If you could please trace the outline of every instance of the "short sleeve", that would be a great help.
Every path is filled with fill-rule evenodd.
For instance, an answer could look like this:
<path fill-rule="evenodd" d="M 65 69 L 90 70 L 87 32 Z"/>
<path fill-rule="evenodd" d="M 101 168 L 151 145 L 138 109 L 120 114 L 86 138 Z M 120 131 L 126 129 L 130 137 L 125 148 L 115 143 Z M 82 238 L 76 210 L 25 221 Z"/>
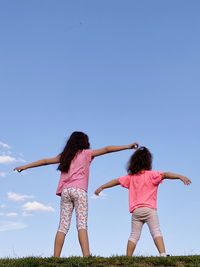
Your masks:
<path fill-rule="evenodd" d="M 91 162 L 93 158 L 92 159 L 92 154 L 93 150 L 89 149 L 87 149 L 86 151 L 85 149 L 85 154 L 88 162 Z"/>
<path fill-rule="evenodd" d="M 159 185 L 162 181 L 162 173 L 164 172 L 160 171 L 152 171 L 151 174 L 151 179 L 153 184 L 155 185 Z"/>
<path fill-rule="evenodd" d="M 130 186 L 130 176 L 128 175 L 126 176 L 125 176 L 118 178 L 118 180 L 121 186 L 127 188 L 131 187 Z"/>

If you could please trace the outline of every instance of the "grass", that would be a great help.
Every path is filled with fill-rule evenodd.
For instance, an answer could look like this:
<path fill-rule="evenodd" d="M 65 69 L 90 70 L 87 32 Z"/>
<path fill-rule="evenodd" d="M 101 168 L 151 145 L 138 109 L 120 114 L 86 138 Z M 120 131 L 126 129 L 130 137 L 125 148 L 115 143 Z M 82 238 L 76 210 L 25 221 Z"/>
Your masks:
<path fill-rule="evenodd" d="M 39 258 L 35 257 L 12 259 L 0 259 L 0 267 L 149 267 L 153 266 L 162 267 L 168 267 L 172 266 L 177 267 L 200 267 L 200 255 L 194 256 L 173 256 L 165 258 L 157 257 L 135 257 L 115 256 L 107 258 L 101 257 L 96 257 L 94 256 L 86 258 L 79 257 L 59 258 L 61 259 L 55 258 Z"/>

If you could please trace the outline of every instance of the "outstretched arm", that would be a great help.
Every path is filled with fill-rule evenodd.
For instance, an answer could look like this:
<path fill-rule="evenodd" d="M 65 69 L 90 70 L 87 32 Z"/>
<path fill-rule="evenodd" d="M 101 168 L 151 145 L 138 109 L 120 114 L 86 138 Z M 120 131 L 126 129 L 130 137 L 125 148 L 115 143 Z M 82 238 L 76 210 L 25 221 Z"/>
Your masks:
<path fill-rule="evenodd" d="M 137 144 L 139 143 L 135 142 L 128 145 L 116 146 L 107 146 L 103 148 L 95 150 L 93 150 L 92 157 L 94 157 L 109 153 L 115 152 L 128 149 L 137 149 L 139 145 Z"/>
<path fill-rule="evenodd" d="M 108 188 L 116 186 L 120 184 L 118 180 L 119 179 L 116 179 L 112 180 L 105 184 L 101 186 L 97 189 L 96 188 L 95 194 L 98 195 L 99 195 L 100 192 L 105 189 Z"/>
<path fill-rule="evenodd" d="M 189 185 L 191 184 L 191 180 L 187 178 L 187 177 L 180 174 L 178 174 L 170 172 L 164 172 L 162 175 L 162 179 L 180 179 L 185 185 Z"/>
<path fill-rule="evenodd" d="M 37 167 L 46 165 L 55 164 L 60 162 L 60 155 L 57 156 L 52 158 L 47 158 L 36 161 L 25 165 L 21 166 L 15 168 L 14 171 L 16 171 L 20 172 L 27 169 Z"/>

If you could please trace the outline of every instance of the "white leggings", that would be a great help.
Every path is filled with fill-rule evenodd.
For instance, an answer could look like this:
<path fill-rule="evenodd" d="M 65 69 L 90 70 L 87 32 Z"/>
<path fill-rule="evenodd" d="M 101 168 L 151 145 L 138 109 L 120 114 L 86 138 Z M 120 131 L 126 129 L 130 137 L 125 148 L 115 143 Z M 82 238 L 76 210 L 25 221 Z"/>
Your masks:
<path fill-rule="evenodd" d="M 77 228 L 78 230 L 83 229 L 87 229 L 88 208 L 88 205 L 87 192 L 82 189 L 76 188 L 70 187 L 72 188 L 64 188 L 62 191 L 61 197 L 60 214 L 60 222 L 59 226 L 58 231 L 62 232 L 66 234 L 68 231 L 70 226 L 72 215 L 74 209 L 75 207 L 76 217 Z"/>
<path fill-rule="evenodd" d="M 141 207 L 143 208 L 139 208 L 135 209 L 132 215 L 132 226 L 131 233 L 129 239 L 131 241 L 136 244 L 137 244 L 138 240 L 139 240 L 144 223 L 147 223 L 151 234 L 153 239 L 154 239 L 159 236 L 162 237 L 162 234 L 160 230 L 159 221 L 157 213 L 158 212 L 154 209 L 149 208 L 145 207 Z"/>

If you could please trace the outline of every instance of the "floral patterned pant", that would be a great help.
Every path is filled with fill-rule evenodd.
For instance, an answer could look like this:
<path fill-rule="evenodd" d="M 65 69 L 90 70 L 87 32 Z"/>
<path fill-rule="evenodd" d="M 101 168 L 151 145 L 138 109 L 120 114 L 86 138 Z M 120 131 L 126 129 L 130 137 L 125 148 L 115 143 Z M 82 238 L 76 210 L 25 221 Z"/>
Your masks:
<path fill-rule="evenodd" d="M 65 233 L 66 235 L 68 231 L 70 226 L 72 215 L 74 209 L 75 207 L 76 219 L 77 230 L 83 229 L 87 229 L 88 208 L 88 205 L 87 192 L 82 189 L 78 188 L 70 187 L 72 188 L 64 188 L 62 191 L 61 197 L 60 212 L 60 222 L 58 230 L 59 231 Z"/>

